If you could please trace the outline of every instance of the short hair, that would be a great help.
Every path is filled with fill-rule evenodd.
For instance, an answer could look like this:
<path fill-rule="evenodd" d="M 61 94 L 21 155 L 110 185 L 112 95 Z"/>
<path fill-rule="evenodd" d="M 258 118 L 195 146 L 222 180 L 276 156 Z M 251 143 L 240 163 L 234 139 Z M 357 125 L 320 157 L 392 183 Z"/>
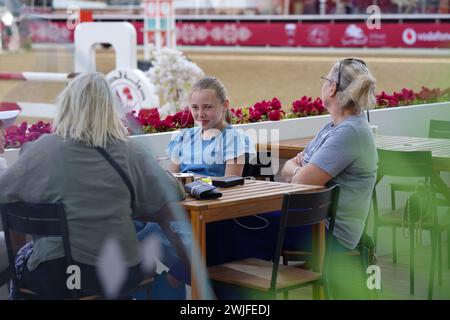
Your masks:
<path fill-rule="evenodd" d="M 127 137 L 127 130 L 120 119 L 118 101 L 104 76 L 100 73 L 84 73 L 77 75 L 59 95 L 57 101 L 58 111 L 53 123 L 53 130 L 56 134 L 65 138 L 71 138 L 86 145 L 96 147 L 106 147 L 108 143 L 113 143 L 118 140 L 126 141 Z"/>
<path fill-rule="evenodd" d="M 336 93 L 336 98 L 338 105 L 347 108 L 354 109 L 358 112 L 362 112 L 366 109 L 370 109 L 374 107 L 376 103 L 375 90 L 376 80 L 370 72 L 366 64 L 362 60 L 349 58 L 339 61 L 334 65 L 330 76 L 337 83 L 339 80 L 339 86 Z M 340 79 L 338 79 L 339 75 L 339 67 L 340 69 Z"/>

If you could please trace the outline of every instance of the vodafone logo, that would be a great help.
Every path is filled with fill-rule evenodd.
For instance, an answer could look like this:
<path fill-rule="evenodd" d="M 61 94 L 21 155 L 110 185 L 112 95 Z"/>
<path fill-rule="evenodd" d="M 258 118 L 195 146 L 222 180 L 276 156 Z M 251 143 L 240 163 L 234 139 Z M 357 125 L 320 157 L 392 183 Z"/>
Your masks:
<path fill-rule="evenodd" d="M 417 39 L 417 34 L 415 30 L 411 28 L 408 28 L 403 31 L 402 38 L 403 42 L 408 45 L 412 45 L 416 43 Z"/>

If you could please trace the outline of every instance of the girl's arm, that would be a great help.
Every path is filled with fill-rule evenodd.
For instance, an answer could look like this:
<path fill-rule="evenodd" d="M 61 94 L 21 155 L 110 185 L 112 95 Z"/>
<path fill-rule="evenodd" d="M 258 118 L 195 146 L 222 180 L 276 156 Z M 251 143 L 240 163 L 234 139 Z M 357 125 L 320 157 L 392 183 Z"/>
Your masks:
<path fill-rule="evenodd" d="M 180 172 L 180 165 L 175 163 L 171 161 L 170 162 L 168 170 L 172 173 L 176 173 Z"/>
<path fill-rule="evenodd" d="M 232 159 L 226 161 L 225 172 L 225 176 L 242 176 L 245 162 L 245 156 L 243 155 L 236 158 Z"/>

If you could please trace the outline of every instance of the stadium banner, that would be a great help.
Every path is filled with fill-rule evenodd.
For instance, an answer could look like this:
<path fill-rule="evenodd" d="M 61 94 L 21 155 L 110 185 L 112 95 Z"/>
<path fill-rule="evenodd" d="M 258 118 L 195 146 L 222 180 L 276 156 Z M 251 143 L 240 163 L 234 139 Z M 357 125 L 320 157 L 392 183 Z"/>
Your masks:
<path fill-rule="evenodd" d="M 408 22 L 402 23 L 382 22 L 380 29 L 370 30 L 364 22 L 325 22 L 321 21 L 316 23 L 312 21 L 304 22 L 272 21 L 244 21 L 176 21 L 177 44 L 189 46 L 243 46 L 304 47 L 327 47 L 350 48 L 364 47 L 373 48 L 450 48 L 450 23 L 446 22 L 437 23 L 427 22 Z M 29 31 L 33 43 L 73 43 L 73 30 L 68 30 L 65 20 L 27 20 L 21 27 Z M 143 20 L 131 20 L 138 33 L 138 44 L 143 44 Z"/>

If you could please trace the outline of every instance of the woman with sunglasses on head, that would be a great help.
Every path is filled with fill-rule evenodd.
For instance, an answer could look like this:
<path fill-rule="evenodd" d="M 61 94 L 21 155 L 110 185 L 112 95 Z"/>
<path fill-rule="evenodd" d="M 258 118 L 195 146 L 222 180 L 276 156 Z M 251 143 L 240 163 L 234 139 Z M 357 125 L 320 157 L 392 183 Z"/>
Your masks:
<path fill-rule="evenodd" d="M 285 180 L 292 183 L 319 185 L 339 184 L 341 188 L 339 202 L 337 207 L 336 220 L 333 234 L 334 240 L 333 250 L 343 252 L 355 249 L 362 235 L 369 212 L 372 191 L 375 184 L 378 158 L 373 135 L 369 124 L 364 114 L 364 110 L 372 108 L 375 104 L 375 79 L 371 74 L 365 62 L 359 59 L 347 58 L 336 63 L 324 79 L 321 93 L 323 102 L 331 117 L 331 121 L 322 128 L 316 136 L 298 156 L 286 162 L 281 173 Z M 298 244 L 305 243 L 310 245 L 310 241 L 302 236 L 303 242 L 298 239 L 300 232 L 295 235 L 291 234 L 286 235 L 288 239 L 286 246 L 298 246 L 290 249 L 299 249 Z M 308 237 L 311 233 L 310 229 L 302 233 Z M 304 250 L 310 248 L 299 248 Z"/>

